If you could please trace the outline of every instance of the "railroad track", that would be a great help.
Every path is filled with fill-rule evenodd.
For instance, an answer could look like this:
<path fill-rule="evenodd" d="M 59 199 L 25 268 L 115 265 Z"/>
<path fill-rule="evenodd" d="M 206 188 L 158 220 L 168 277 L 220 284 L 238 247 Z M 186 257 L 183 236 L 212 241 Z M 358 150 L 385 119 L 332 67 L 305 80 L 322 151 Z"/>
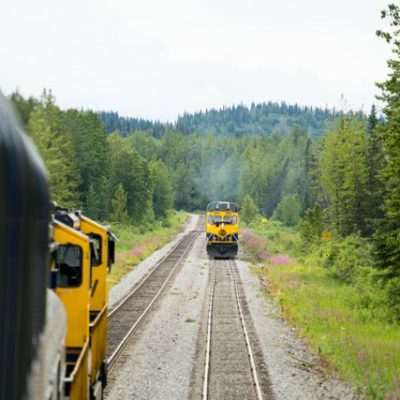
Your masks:
<path fill-rule="evenodd" d="M 232 260 L 212 260 L 210 271 L 211 292 L 207 318 L 206 341 L 206 350 L 203 377 L 202 399 L 220 399 L 224 398 L 235 399 L 252 399 L 259 400 L 263 399 L 263 393 L 258 374 L 254 355 L 244 317 L 242 302 L 239 294 L 236 262 Z"/>
<path fill-rule="evenodd" d="M 111 368 L 128 340 L 148 314 L 160 296 L 173 275 L 177 268 L 182 262 L 199 234 L 200 230 L 196 230 L 190 232 L 186 235 L 171 249 L 167 255 L 163 257 L 143 280 L 134 288 L 130 294 L 109 313 L 108 343 L 107 359 L 108 367 Z M 202 221 L 200 217 L 196 229 L 200 229 Z"/>

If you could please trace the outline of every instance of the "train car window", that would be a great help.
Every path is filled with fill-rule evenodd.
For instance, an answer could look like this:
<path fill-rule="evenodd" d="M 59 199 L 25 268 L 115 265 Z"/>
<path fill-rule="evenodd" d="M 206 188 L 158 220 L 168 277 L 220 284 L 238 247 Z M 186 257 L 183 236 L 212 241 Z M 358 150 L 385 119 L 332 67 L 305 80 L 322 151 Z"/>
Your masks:
<path fill-rule="evenodd" d="M 111 268 L 112 265 L 115 261 L 115 241 L 110 239 L 108 241 L 108 268 L 110 272 Z"/>
<path fill-rule="evenodd" d="M 57 268 L 59 272 L 58 281 L 58 287 L 64 288 L 73 287 L 77 287 L 81 285 L 82 281 L 82 250 L 79 246 L 73 245 L 60 245 L 58 249 L 57 248 L 55 263 Z"/>
<path fill-rule="evenodd" d="M 98 266 L 101 264 L 102 256 L 102 239 L 100 235 L 92 233 L 88 235 L 92 241 L 94 245 L 96 251 L 95 254 L 92 254 L 92 258 L 91 263 L 92 266 Z"/>
<path fill-rule="evenodd" d="M 113 232 L 109 231 L 107 232 L 108 236 L 108 269 L 110 272 L 112 265 L 115 261 L 115 244 L 118 239 Z"/>

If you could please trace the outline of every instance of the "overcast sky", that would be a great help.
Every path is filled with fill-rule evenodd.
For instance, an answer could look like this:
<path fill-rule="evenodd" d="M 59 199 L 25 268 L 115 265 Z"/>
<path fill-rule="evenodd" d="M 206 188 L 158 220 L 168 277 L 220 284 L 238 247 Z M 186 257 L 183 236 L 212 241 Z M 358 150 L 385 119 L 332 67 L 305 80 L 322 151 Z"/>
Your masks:
<path fill-rule="evenodd" d="M 18 87 L 22 94 L 39 96 L 44 87 L 52 89 L 60 106 L 118 111 L 122 115 L 173 121 L 182 112 L 241 103 L 261 102 L 269 100 L 320 106 L 342 106 L 340 98 L 343 92 L 348 107 L 368 111 L 377 93 L 374 82 L 384 79 L 387 73 L 386 60 L 390 54 L 386 44 L 375 36 L 375 30 L 383 26 L 379 13 L 387 2 L 382 0 L 117 0 L 100 1 L 69 0 L 0 0 L 0 88 L 6 95 Z"/>

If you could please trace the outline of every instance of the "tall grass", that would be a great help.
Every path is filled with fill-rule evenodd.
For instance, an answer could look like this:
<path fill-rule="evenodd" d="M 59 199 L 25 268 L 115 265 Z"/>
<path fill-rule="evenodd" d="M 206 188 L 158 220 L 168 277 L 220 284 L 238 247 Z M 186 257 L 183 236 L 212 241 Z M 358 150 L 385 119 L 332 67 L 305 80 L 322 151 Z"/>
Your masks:
<path fill-rule="evenodd" d="M 277 300 L 284 318 L 290 323 L 296 326 L 300 335 L 307 340 L 311 348 L 323 358 L 332 372 L 336 371 L 346 380 L 355 383 L 367 398 L 376 399 L 400 399 L 400 326 L 388 323 L 384 316 L 380 301 L 383 297 L 378 287 L 371 282 L 368 270 L 360 281 L 349 284 L 339 281 L 327 272 L 321 251 L 308 255 L 302 251 L 302 242 L 296 230 L 286 228 L 277 224 L 273 224 L 242 232 L 248 238 L 242 238 L 245 248 L 257 262 L 263 261 L 264 268 L 257 269 L 258 273 L 268 278 L 268 292 Z M 261 260 L 260 254 L 264 251 L 268 254 L 267 260 Z"/>

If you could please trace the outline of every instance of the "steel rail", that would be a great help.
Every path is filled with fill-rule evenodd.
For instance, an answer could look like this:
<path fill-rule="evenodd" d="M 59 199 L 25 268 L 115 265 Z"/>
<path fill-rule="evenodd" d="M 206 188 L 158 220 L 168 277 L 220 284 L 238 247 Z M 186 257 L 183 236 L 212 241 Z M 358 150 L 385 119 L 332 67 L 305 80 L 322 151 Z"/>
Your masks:
<path fill-rule="evenodd" d="M 186 238 L 190 234 L 198 232 L 202 232 L 201 228 L 202 218 L 201 216 L 197 221 L 196 228 L 192 231 L 191 231 L 182 237 L 150 270 L 149 272 L 129 294 L 116 306 L 108 313 L 108 319 L 110 319 L 115 312 L 117 312 L 119 308 L 123 306 L 143 285 L 147 280 L 158 268 L 176 249 Z"/>
<path fill-rule="evenodd" d="M 210 363 L 211 341 L 211 331 L 212 321 L 213 305 L 214 297 L 216 282 L 216 276 L 214 276 L 213 288 L 211 293 L 208 314 L 207 327 L 206 350 L 205 369 L 204 373 L 203 390 L 203 399 L 207 400 L 208 396 L 208 385 L 209 371 Z"/>
<path fill-rule="evenodd" d="M 259 400 L 263 399 L 261 387 L 258 377 L 257 372 L 253 351 L 250 342 L 248 333 L 245 322 L 241 305 L 238 287 L 237 281 L 235 276 L 235 272 L 233 267 L 234 261 L 229 260 L 229 264 L 232 274 L 234 285 L 237 303 L 238 308 L 240 317 L 245 339 L 252 372 L 253 379 L 255 387 L 257 398 Z"/>
<path fill-rule="evenodd" d="M 262 400 L 263 398 L 261 387 L 258 377 L 254 356 L 245 322 L 240 299 L 237 281 L 233 267 L 234 261 L 228 260 L 230 270 L 231 270 L 234 287 L 236 301 L 237 305 L 242 328 L 244 336 L 252 374 L 253 382 L 255 389 L 257 400 Z M 208 391 L 211 351 L 211 340 L 212 320 L 215 289 L 217 281 L 216 274 L 214 276 L 213 288 L 210 296 L 210 300 L 208 312 L 207 327 L 206 351 L 203 386 L 202 399 L 207 400 L 208 398 Z M 213 260 L 213 264 L 215 264 L 215 260 Z"/>
<path fill-rule="evenodd" d="M 143 312 L 139 316 L 120 342 L 119 344 L 112 354 L 107 359 L 107 363 L 110 369 L 117 358 L 122 349 L 130 337 L 146 316 L 154 304 L 158 299 L 178 266 L 179 266 L 183 259 L 191 248 L 193 243 L 198 236 L 198 231 L 194 230 L 186 235 L 172 248 L 168 254 L 161 259 L 152 270 L 138 286 L 115 308 L 109 313 L 109 317 L 115 314 L 127 301 L 131 299 L 138 290 L 140 288 L 146 283 L 153 274 L 163 263 L 177 248 L 187 237 L 189 235 L 193 235 L 186 248 L 173 267 L 162 285 Z"/>
<path fill-rule="evenodd" d="M 154 266 L 150 270 L 126 297 L 116 306 L 108 313 L 108 320 L 125 304 L 129 301 L 131 297 L 135 295 L 135 294 L 146 282 L 153 274 L 163 263 L 176 249 L 186 238 L 188 236 L 183 236 Z"/>

